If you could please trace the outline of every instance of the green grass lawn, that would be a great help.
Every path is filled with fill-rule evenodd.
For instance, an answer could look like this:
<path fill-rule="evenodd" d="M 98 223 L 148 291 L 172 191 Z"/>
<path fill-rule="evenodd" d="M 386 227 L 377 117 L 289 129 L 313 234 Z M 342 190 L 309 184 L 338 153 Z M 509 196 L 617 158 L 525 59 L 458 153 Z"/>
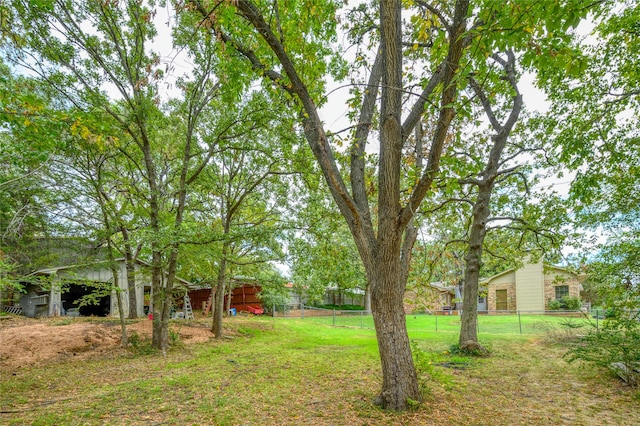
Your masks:
<path fill-rule="evenodd" d="M 457 339 L 458 317 L 439 317 L 438 331 L 431 330 L 433 316 L 407 317 L 409 333 L 419 354 L 418 370 L 425 397 L 424 403 L 413 411 L 402 413 L 383 411 L 371 403 L 382 383 L 375 336 L 370 327 L 331 327 L 308 319 L 230 318 L 226 325 L 235 338 L 174 348 L 164 357 L 160 354 L 143 355 L 130 353 L 97 358 L 80 363 L 62 361 L 0 373 L 0 424 L 69 425 L 80 424 L 171 425 L 175 424 L 216 425 L 264 424 L 273 425 L 425 425 L 449 423 L 459 425 L 546 425 L 553 424 L 590 425 L 640 425 L 640 392 L 626 387 L 606 372 L 584 364 L 568 364 L 561 358 L 566 349 L 552 333 L 534 335 L 515 332 L 484 332 L 483 320 L 497 331 L 501 323 L 511 331 L 513 321 L 502 317 L 480 319 L 481 340 L 492 350 L 492 357 L 479 359 L 465 358 L 449 354 L 448 349 Z"/>
<path fill-rule="evenodd" d="M 586 316 L 575 316 L 571 317 L 555 315 L 523 314 L 519 315 L 478 315 L 478 332 L 480 337 L 496 334 L 515 334 L 544 335 L 579 328 L 585 331 L 597 326 L 596 320 Z M 407 327 L 411 335 L 419 335 L 432 332 L 459 333 L 460 327 L 460 317 L 456 315 L 447 316 L 419 314 L 419 315 L 407 315 Z M 331 325 L 341 327 L 373 328 L 373 321 L 371 315 L 364 315 L 360 312 L 342 312 L 334 316 L 327 310 L 325 316 L 315 316 L 307 315 L 303 320 L 324 325 Z"/>

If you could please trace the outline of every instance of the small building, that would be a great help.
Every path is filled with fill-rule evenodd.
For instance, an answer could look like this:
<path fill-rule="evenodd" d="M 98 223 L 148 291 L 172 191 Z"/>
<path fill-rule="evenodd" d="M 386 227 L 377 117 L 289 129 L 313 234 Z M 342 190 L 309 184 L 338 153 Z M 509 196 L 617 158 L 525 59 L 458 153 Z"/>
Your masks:
<path fill-rule="evenodd" d="M 553 300 L 560 300 L 565 296 L 580 297 L 580 286 L 585 277 L 567 269 L 539 262 L 525 264 L 521 269 L 512 268 L 486 279 L 482 280 L 480 284 L 487 288 L 487 307 L 489 311 L 507 311 L 542 312 L 547 309 L 547 304 Z"/>
<path fill-rule="evenodd" d="M 114 275 L 108 261 L 99 261 L 80 265 L 68 265 L 42 269 L 29 274 L 29 281 L 25 283 L 25 292 L 20 299 L 20 306 L 24 315 L 31 317 L 69 315 L 96 316 L 118 316 L 119 312 L 115 289 L 113 287 Z M 152 287 L 150 265 L 137 259 L 135 276 L 136 282 L 136 310 L 138 318 L 143 316 L 151 300 Z M 124 314 L 128 316 L 130 310 L 128 292 L 127 273 L 124 259 L 116 259 L 117 285 L 121 291 Z M 176 283 L 178 287 L 193 288 L 193 284 L 176 276 Z M 79 302 L 84 298 L 91 298 L 93 303 L 85 304 Z"/>
<path fill-rule="evenodd" d="M 264 309 L 263 303 L 259 296 L 262 287 L 254 283 L 248 283 L 244 280 L 240 279 L 230 279 L 228 285 L 233 285 L 230 292 L 232 300 L 228 301 L 229 293 L 225 294 L 224 299 L 224 307 L 229 306 L 229 309 L 234 309 L 238 312 L 263 313 Z M 202 308 L 202 312 L 209 313 L 211 309 L 211 304 L 215 293 L 214 289 L 209 286 L 209 288 L 197 288 L 191 289 L 188 293 L 192 306 L 196 309 Z"/>
<path fill-rule="evenodd" d="M 405 313 L 409 314 L 421 312 L 435 312 L 448 311 L 452 309 L 456 295 L 456 286 L 448 285 L 443 282 L 434 282 L 427 285 L 416 289 L 406 289 L 404 296 L 404 307 Z"/>

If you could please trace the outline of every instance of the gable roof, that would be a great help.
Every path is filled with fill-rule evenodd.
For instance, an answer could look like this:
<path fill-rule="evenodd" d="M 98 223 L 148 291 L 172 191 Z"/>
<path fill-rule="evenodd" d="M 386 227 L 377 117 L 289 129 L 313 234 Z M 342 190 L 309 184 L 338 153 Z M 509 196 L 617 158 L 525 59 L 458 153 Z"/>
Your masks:
<path fill-rule="evenodd" d="M 552 269 L 561 271 L 575 275 L 578 277 L 583 277 L 583 274 L 579 274 L 574 271 L 567 268 L 562 267 L 545 263 L 543 263 L 543 271 L 545 270 Z M 499 277 L 515 271 L 520 268 L 511 268 L 504 271 L 489 277 L 480 279 L 479 282 L 485 284 Z"/>
<path fill-rule="evenodd" d="M 106 264 L 110 263 L 110 260 L 96 261 L 83 264 L 65 265 L 55 267 L 39 269 L 27 275 L 28 276 L 56 275 L 59 271 L 93 267 L 97 265 Z M 174 279 L 181 284 L 189 289 L 195 289 L 198 287 L 189 281 L 188 281 L 177 276 Z M 147 267 L 151 267 L 151 264 L 139 259 L 135 259 L 135 262 L 139 265 Z M 118 258 L 113 260 L 119 263 L 124 262 L 125 258 Z"/>

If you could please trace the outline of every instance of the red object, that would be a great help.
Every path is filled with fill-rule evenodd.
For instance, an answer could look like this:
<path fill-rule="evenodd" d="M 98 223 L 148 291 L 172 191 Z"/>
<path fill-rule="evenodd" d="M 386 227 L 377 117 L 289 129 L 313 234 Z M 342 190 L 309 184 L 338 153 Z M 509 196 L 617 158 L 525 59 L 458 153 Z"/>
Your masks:
<path fill-rule="evenodd" d="M 261 287 L 257 285 L 246 283 L 233 288 L 231 292 L 231 301 L 228 300 L 228 294 L 224 294 L 224 306 L 230 309 L 235 308 L 238 313 L 243 312 L 247 312 L 258 315 L 264 313 L 264 309 L 262 305 L 262 300 L 258 297 Z M 203 289 L 201 290 L 194 290 L 189 292 L 189 296 L 191 300 L 192 306 L 199 308 L 204 303 L 209 301 L 212 294 L 212 289 Z M 207 307 L 210 308 L 209 303 L 207 303 Z"/>
<path fill-rule="evenodd" d="M 256 315 L 259 315 L 264 313 L 264 309 L 261 307 L 253 306 L 249 305 L 245 305 L 245 309 L 249 312 Z"/>
<path fill-rule="evenodd" d="M 244 285 L 237 287 L 232 290 L 232 295 L 230 303 L 230 308 L 235 308 L 239 312 L 248 312 L 257 315 L 264 313 L 262 302 L 258 296 L 258 294 L 261 290 L 260 286 L 248 284 L 244 284 Z M 225 298 L 225 304 L 226 302 L 226 296 Z"/>
<path fill-rule="evenodd" d="M 153 320 L 153 314 L 148 314 L 148 318 L 149 320 Z"/>

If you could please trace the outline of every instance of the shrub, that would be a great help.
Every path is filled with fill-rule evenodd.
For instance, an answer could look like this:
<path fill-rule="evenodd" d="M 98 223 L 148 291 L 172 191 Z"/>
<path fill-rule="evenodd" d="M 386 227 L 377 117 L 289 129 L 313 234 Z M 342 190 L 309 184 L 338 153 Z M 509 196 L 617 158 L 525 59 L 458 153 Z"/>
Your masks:
<path fill-rule="evenodd" d="M 564 296 L 561 301 L 562 305 L 563 305 L 563 309 L 575 311 L 580 309 L 582 305 L 580 300 L 578 297 Z"/>
<path fill-rule="evenodd" d="M 128 339 L 129 347 L 132 352 L 139 355 L 150 355 L 155 353 L 155 349 L 151 346 L 151 342 L 144 338 L 134 331 L 129 334 Z"/>
<path fill-rule="evenodd" d="M 624 316 L 618 316 L 606 321 L 602 330 L 598 331 L 592 331 L 578 340 L 565 356 L 569 363 L 578 360 L 589 362 L 602 367 L 610 368 L 626 382 L 632 386 L 640 386 L 640 325 L 637 316 L 628 315 Z"/>
<path fill-rule="evenodd" d="M 561 310 L 562 308 L 562 304 L 560 300 L 552 300 L 547 303 L 547 309 L 550 310 Z"/>
<path fill-rule="evenodd" d="M 547 310 L 566 310 L 575 311 L 581 309 L 581 302 L 579 298 L 574 296 L 565 296 L 559 300 L 550 300 L 547 304 Z"/>

